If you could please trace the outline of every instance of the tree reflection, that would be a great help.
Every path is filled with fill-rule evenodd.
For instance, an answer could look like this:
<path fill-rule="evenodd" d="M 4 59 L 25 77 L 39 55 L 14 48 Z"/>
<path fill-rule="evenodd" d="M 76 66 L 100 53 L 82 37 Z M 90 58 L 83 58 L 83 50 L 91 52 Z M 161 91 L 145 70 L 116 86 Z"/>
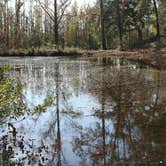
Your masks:
<path fill-rule="evenodd" d="M 155 137 L 157 134 L 155 127 L 149 127 L 153 124 L 159 125 L 162 131 L 163 125 L 163 116 L 158 116 L 164 114 L 165 110 L 165 99 L 160 98 L 160 87 L 161 89 L 160 72 L 156 73 L 158 78 L 157 81 L 148 78 L 148 75 L 142 70 L 129 70 L 128 68 L 121 70 L 117 69 L 107 70 L 105 68 L 101 68 L 96 79 L 96 73 L 92 73 L 90 77 L 92 82 L 89 85 L 89 90 L 98 100 L 101 104 L 101 110 L 95 110 L 95 116 L 102 120 L 96 124 L 96 127 L 86 128 L 79 136 L 74 138 L 74 152 L 81 157 L 85 166 L 88 160 L 94 165 L 98 165 L 137 164 L 159 164 L 160 161 L 164 162 L 165 156 L 165 150 L 161 148 L 160 144 L 156 142 Z M 165 131 L 159 132 L 165 139 Z M 84 160 L 86 155 L 87 161 Z"/>
<path fill-rule="evenodd" d="M 59 78 L 59 65 L 58 63 L 56 70 L 57 71 L 56 76 L 56 104 L 57 118 L 57 137 L 58 151 L 58 157 L 57 166 L 61 166 L 61 138 L 60 123 L 60 117 L 59 102 L 59 81 L 60 83 Z"/>
<path fill-rule="evenodd" d="M 34 113 L 28 116 L 27 121 L 30 119 L 30 123 L 20 123 L 17 134 L 15 139 L 8 135 L 1 140 L 2 144 L 0 144 L 2 151 L 1 160 L 11 160 L 16 163 L 19 163 L 18 159 L 26 165 L 70 165 L 70 163 L 77 165 L 93 165 L 149 165 L 157 165 L 160 161 L 164 163 L 165 155 L 165 142 L 166 138 L 165 134 L 165 102 L 166 104 L 165 90 L 166 80 L 162 71 L 140 69 L 133 65 L 128 64 L 122 59 L 115 59 L 100 58 L 92 62 L 85 63 L 81 61 L 68 63 L 60 63 L 56 60 L 52 62 L 41 64 L 37 62 L 33 65 L 25 66 L 19 72 L 20 78 L 24 78 L 28 85 L 27 92 L 32 91 L 31 96 L 32 101 L 36 95 L 35 102 L 44 103 L 32 108 L 35 109 Z M 44 98 L 50 95 L 48 100 Z M 84 101 L 84 97 L 89 99 Z M 32 127 L 26 127 L 27 124 Z"/>
<path fill-rule="evenodd" d="M 54 75 L 56 91 L 55 96 L 56 100 L 54 104 L 54 96 L 50 96 L 44 100 L 43 104 L 35 106 L 33 110 L 31 110 L 31 117 L 33 114 L 33 119 L 36 123 L 40 117 L 49 107 L 54 106 L 54 112 L 52 116 L 52 120 L 49 125 L 48 130 L 41 131 L 42 135 L 41 139 L 40 144 L 35 144 L 36 140 L 32 137 L 28 139 L 24 137 L 25 136 L 18 132 L 14 136 L 12 129 L 16 129 L 12 123 L 6 135 L 2 135 L 0 139 L 0 165 L 13 164 L 20 164 L 19 159 L 23 163 L 28 165 L 39 164 L 39 165 L 46 164 L 62 166 L 61 161 L 62 161 L 61 157 L 62 153 L 61 148 L 61 140 L 60 121 L 59 98 L 60 81 L 59 78 L 60 74 L 59 73 L 59 64 L 55 64 L 55 75 Z M 6 106 L 2 103 L 0 103 L 4 105 L 0 105 L 1 110 L 8 108 L 10 112 L 6 112 L 2 115 L 3 111 L 0 112 L 2 116 L 0 116 L 6 118 L 11 114 L 11 110 L 19 106 L 21 112 L 23 108 L 19 101 L 24 101 L 23 99 L 22 86 L 18 88 L 12 88 L 19 85 L 13 83 L 14 81 L 10 83 L 10 86 L 8 85 L 9 81 L 5 82 L 6 77 L 4 75 L 2 80 L 1 78 L 1 85 L 7 89 L 5 92 L 10 92 L 11 100 L 10 98 L 11 104 L 10 108 L 8 105 L 8 100 Z M 18 116 L 23 115 L 23 112 L 20 114 L 15 111 L 13 113 L 15 117 Z M 48 138 L 54 143 L 49 146 L 47 140 Z M 4 98 L 9 95 L 7 93 L 3 93 Z M 12 95 L 17 95 L 13 97 Z M 52 137 L 54 140 L 53 142 Z M 11 132 L 10 130 L 11 127 Z M 5 100 L 4 101 L 5 104 Z"/>

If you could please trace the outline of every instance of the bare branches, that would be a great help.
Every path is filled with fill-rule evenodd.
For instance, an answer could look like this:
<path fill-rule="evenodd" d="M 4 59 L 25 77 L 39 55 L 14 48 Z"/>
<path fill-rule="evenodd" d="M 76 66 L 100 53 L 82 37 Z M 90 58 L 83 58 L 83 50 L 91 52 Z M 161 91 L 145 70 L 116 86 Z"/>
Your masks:
<path fill-rule="evenodd" d="M 66 9 L 71 3 L 71 1 L 67 0 L 62 1 L 62 0 L 61 1 L 61 8 L 60 6 L 61 10 L 61 13 L 58 19 L 58 25 L 59 25 L 64 15 Z"/>
<path fill-rule="evenodd" d="M 54 21 L 53 10 L 49 8 L 45 8 L 44 4 L 39 0 L 36 0 L 39 4 L 41 7 L 50 18 L 53 22 Z"/>
<path fill-rule="evenodd" d="M 59 8 L 57 15 L 58 13 L 58 25 L 59 25 L 64 15 L 65 11 L 66 10 L 69 5 L 70 7 L 71 1 L 72 0 L 60 0 L 60 5 L 59 3 L 58 10 Z M 43 2 L 40 1 L 42 0 L 35 0 L 37 3 L 38 1 L 38 3 L 44 11 L 50 18 L 53 22 L 54 20 L 54 13 L 53 9 L 52 9 L 49 7 L 46 8 Z"/>

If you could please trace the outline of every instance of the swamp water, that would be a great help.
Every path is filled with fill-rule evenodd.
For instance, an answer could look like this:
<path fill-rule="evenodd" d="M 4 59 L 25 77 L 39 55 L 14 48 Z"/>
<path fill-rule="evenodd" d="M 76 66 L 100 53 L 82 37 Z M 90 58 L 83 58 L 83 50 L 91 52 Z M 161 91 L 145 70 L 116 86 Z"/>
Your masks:
<path fill-rule="evenodd" d="M 31 58 L 18 58 L 0 58 L 0 66 L 9 65 L 13 68 L 9 73 L 10 77 L 24 85 L 20 92 L 24 103 L 28 112 L 24 109 L 24 113 L 16 118 L 0 118 L 0 165 L 7 165 L 16 163 L 22 165 L 77 166 L 87 166 L 136 165 L 165 165 L 166 159 L 166 71 L 160 71 L 138 64 L 132 63 L 123 59 L 115 58 L 69 58 L 65 57 L 61 58 L 53 57 Z M 48 97 L 53 102 L 48 102 Z M 7 123 L 10 122 L 11 126 Z"/>

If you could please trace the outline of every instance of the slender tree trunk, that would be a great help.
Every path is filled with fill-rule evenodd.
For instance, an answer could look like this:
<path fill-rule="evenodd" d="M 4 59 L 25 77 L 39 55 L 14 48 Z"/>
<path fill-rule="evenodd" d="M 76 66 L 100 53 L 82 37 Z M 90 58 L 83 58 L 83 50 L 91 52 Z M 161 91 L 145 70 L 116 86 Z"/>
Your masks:
<path fill-rule="evenodd" d="M 5 47 L 7 47 L 7 1 L 4 1 L 5 8 L 4 13 L 4 26 L 3 35 L 4 39 Z"/>
<path fill-rule="evenodd" d="M 159 18 L 158 10 L 156 0 L 153 0 L 154 7 L 156 18 L 156 26 L 157 32 L 156 37 L 158 41 L 160 38 L 160 31 Z"/>
<path fill-rule="evenodd" d="M 57 0 L 54 0 L 54 35 L 55 45 L 57 49 L 58 47 L 59 42 L 57 41 L 59 41 L 58 28 L 58 22 L 57 9 Z"/>
<path fill-rule="evenodd" d="M 48 36 L 49 26 L 48 15 L 45 11 L 44 22 L 44 43 L 45 45 L 48 41 Z M 47 11 L 48 9 L 48 0 L 44 0 L 44 6 Z"/>
<path fill-rule="evenodd" d="M 6 3 L 7 10 L 6 8 L 7 16 L 7 29 L 6 30 L 7 34 L 6 38 L 7 42 L 7 48 L 9 48 L 9 13 L 8 0 Z"/>
<path fill-rule="evenodd" d="M 149 39 L 149 35 L 150 23 L 150 14 L 148 12 L 147 19 L 147 26 L 148 24 L 146 32 L 147 39 Z"/>
<path fill-rule="evenodd" d="M 117 19 L 118 30 L 119 40 L 119 44 L 121 50 L 123 48 L 122 41 L 122 28 L 121 17 L 120 13 L 119 0 L 116 0 L 116 5 Z"/>
<path fill-rule="evenodd" d="M 20 46 L 20 10 L 22 5 L 21 0 L 16 0 L 15 3 L 15 46 L 16 48 Z"/>
<path fill-rule="evenodd" d="M 103 0 L 100 0 L 100 22 L 101 30 L 102 44 L 102 49 L 104 50 L 108 49 L 106 47 L 106 43 L 105 30 L 104 22 L 103 9 Z"/>
<path fill-rule="evenodd" d="M 3 14 L 1 10 L 0 15 L 0 43 L 3 37 L 2 34 L 3 36 Z"/>
<path fill-rule="evenodd" d="M 143 39 L 142 34 L 142 30 L 139 26 L 138 29 L 138 40 L 139 44 L 142 44 L 142 37 Z"/>

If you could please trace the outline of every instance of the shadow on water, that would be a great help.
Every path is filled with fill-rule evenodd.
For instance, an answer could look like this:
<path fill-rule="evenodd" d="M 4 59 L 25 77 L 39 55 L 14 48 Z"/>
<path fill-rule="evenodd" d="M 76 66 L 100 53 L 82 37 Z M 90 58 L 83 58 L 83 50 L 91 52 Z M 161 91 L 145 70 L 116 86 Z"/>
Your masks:
<path fill-rule="evenodd" d="M 25 85 L 20 92 L 26 107 L 31 112 L 19 115 L 16 119 L 6 117 L 6 121 L 3 121 L 0 127 L 0 164 L 4 165 L 10 162 L 28 165 L 38 164 L 39 165 L 68 165 L 101 165 L 105 166 L 114 165 L 164 165 L 166 161 L 166 127 L 166 71 L 159 71 L 140 64 L 135 64 L 125 60 L 124 58 L 92 58 L 80 59 L 52 58 L 30 58 L 20 59 L 15 58 L 6 60 L 7 59 L 1 59 L 1 65 L 10 65 L 13 69 L 10 73 L 11 77 Z M 50 95 L 52 102 L 46 100 Z M 37 111 L 33 112 L 37 106 Z"/>

